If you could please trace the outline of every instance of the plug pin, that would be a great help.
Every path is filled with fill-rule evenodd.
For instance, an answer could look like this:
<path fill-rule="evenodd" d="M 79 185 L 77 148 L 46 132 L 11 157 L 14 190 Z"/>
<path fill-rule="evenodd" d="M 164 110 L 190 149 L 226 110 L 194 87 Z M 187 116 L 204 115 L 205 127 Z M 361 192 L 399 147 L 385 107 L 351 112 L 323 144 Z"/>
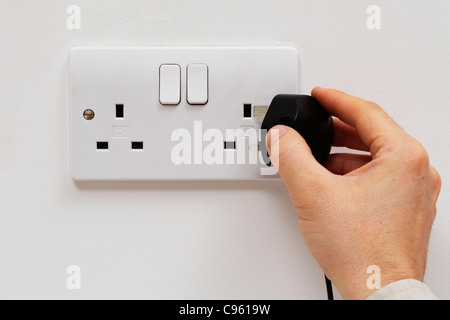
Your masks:
<path fill-rule="evenodd" d="M 253 110 L 253 114 L 254 118 L 263 119 L 264 119 L 269 108 L 269 106 L 254 106 Z"/>

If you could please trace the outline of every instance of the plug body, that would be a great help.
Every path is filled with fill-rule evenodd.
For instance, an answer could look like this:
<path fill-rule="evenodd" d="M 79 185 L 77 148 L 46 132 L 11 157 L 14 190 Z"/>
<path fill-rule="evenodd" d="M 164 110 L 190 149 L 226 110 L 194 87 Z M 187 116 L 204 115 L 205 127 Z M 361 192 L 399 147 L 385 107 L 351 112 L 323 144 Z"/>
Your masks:
<path fill-rule="evenodd" d="M 325 164 L 328 159 L 330 153 L 333 140 L 333 120 L 331 115 L 319 104 L 317 100 L 310 96 L 304 95 L 290 95 L 283 94 L 275 96 L 272 101 L 262 123 L 261 129 L 269 131 L 273 127 L 277 125 L 286 125 L 296 130 L 305 140 L 309 146 L 316 160 L 321 164 Z"/>

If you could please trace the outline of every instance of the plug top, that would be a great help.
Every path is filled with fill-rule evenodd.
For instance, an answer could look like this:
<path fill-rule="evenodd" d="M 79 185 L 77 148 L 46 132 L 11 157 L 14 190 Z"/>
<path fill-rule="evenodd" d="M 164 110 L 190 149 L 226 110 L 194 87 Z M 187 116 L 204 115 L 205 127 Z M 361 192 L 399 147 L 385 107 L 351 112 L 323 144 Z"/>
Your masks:
<path fill-rule="evenodd" d="M 282 94 L 276 96 L 272 101 L 264 119 L 262 124 L 261 129 L 269 131 L 273 127 L 277 125 L 286 125 L 296 130 L 305 140 L 309 146 L 314 156 L 319 163 L 325 164 L 330 153 L 333 140 L 333 120 L 331 115 L 319 104 L 317 100 L 310 96 L 304 95 L 292 95 Z"/>

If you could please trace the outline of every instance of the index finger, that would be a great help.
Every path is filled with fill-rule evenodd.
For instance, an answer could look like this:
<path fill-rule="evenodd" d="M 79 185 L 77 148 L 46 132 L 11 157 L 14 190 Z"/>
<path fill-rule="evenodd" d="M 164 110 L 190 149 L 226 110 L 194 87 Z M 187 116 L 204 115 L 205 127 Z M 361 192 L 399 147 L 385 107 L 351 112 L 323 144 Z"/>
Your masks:
<path fill-rule="evenodd" d="M 403 131 L 387 113 L 379 106 L 374 103 L 361 99 L 333 89 L 315 88 L 312 92 L 312 96 L 331 114 L 337 117 L 349 125 L 354 127 L 363 142 L 369 147 L 373 157 L 378 153 L 382 147 L 386 147 L 391 145 L 398 141 L 397 137 L 403 134 Z"/>

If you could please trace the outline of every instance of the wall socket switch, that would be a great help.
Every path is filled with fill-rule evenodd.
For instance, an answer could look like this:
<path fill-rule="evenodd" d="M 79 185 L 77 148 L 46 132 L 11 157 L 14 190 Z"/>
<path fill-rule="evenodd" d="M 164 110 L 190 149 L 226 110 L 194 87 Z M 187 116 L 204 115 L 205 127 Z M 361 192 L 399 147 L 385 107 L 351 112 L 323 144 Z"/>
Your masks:
<path fill-rule="evenodd" d="M 267 167 L 264 142 L 259 131 L 262 120 L 254 117 L 254 106 L 268 105 L 276 94 L 298 94 L 298 55 L 295 49 L 283 47 L 245 48 L 118 48 L 79 48 L 72 49 L 70 56 L 70 88 L 71 174 L 74 180 L 245 180 L 280 179 L 275 171 Z"/>

